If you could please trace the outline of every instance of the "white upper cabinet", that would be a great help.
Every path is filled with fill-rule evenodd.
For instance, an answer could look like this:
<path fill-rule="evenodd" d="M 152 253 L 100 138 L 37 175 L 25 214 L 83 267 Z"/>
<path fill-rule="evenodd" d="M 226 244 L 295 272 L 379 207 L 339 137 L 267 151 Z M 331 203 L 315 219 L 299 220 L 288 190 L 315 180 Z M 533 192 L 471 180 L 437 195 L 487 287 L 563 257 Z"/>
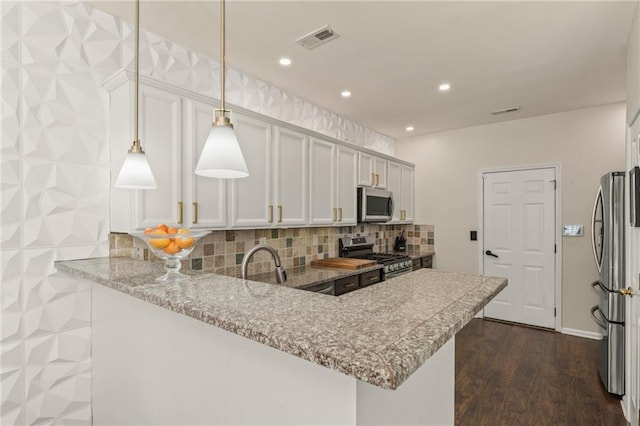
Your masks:
<path fill-rule="evenodd" d="M 358 179 L 357 158 L 358 155 L 356 151 L 342 146 L 337 146 L 336 153 L 337 162 L 336 183 L 336 206 L 338 210 L 337 215 L 337 223 L 341 225 L 355 225 L 357 221 L 357 206 L 356 191 Z"/>
<path fill-rule="evenodd" d="M 226 226 L 226 180 L 199 176 L 195 174 L 195 168 L 207 138 L 212 125 L 212 117 L 213 105 L 191 100 L 183 100 L 184 122 L 184 150 L 185 158 L 183 172 L 183 180 L 185 184 L 185 193 L 191 195 L 183 200 L 184 222 L 188 227 L 204 229 L 221 228 Z"/>
<path fill-rule="evenodd" d="M 363 186 L 379 188 L 383 189 L 387 187 L 387 160 L 362 152 L 358 152 L 358 185 Z"/>
<path fill-rule="evenodd" d="M 387 160 L 378 157 L 374 157 L 374 169 L 373 171 L 375 175 L 375 187 L 383 189 L 387 187 Z"/>
<path fill-rule="evenodd" d="M 308 156 L 309 139 L 306 135 L 291 130 L 274 126 L 275 144 L 275 149 L 273 173 L 273 179 L 274 197 L 273 201 L 276 217 L 274 221 L 276 225 L 287 226 L 295 226 L 306 225 L 308 218 L 307 210 L 308 206 Z"/>
<path fill-rule="evenodd" d="M 401 205 L 402 215 L 400 219 L 402 223 L 413 223 L 414 219 L 414 167 L 402 164 L 401 169 L 401 176 L 402 180 L 401 191 Z"/>
<path fill-rule="evenodd" d="M 387 171 L 387 190 L 392 192 L 394 204 L 393 214 L 390 223 L 399 223 L 400 221 L 402 207 L 400 202 L 402 185 L 401 178 L 401 164 L 395 162 L 389 161 Z"/>
<path fill-rule="evenodd" d="M 230 180 L 230 207 L 231 227 L 264 227 L 302 226 L 307 224 L 308 192 L 307 178 L 308 174 L 308 137 L 304 134 L 280 127 L 258 120 L 240 115 L 236 115 L 235 126 L 239 142 L 250 174 L 248 178 Z"/>
<path fill-rule="evenodd" d="M 333 143 L 314 138 L 311 138 L 310 145 L 310 170 L 309 174 L 310 200 L 310 218 L 309 223 L 312 225 L 330 225 L 338 221 L 338 209 L 335 205 L 336 163 L 336 159 L 335 155 L 336 145 Z"/>
<path fill-rule="evenodd" d="M 155 177 L 158 188 L 153 190 L 132 190 L 115 188 L 114 184 L 128 150 L 134 138 L 134 115 L 133 103 L 134 89 L 133 84 L 124 73 L 110 88 L 110 102 L 109 107 L 111 130 L 112 189 L 111 194 L 111 232 L 126 232 L 139 231 L 162 223 L 177 224 L 180 217 L 179 203 L 183 194 L 181 174 L 182 166 L 180 97 L 174 94 L 141 84 L 139 102 L 139 136 L 148 161 Z"/>
<path fill-rule="evenodd" d="M 202 177 L 195 174 L 195 168 L 211 128 L 215 100 L 141 75 L 139 104 L 140 110 L 139 135 L 158 186 L 156 190 L 130 190 L 115 188 L 114 183 L 134 136 L 134 96 L 133 73 L 122 70 L 105 81 L 104 86 L 109 93 L 111 164 L 111 232 L 132 232 L 162 224 L 199 229 L 255 228 L 351 225 L 357 224 L 357 186 L 385 188 L 393 192 L 395 207 L 392 223 L 411 223 L 413 219 L 413 167 L 372 154 L 322 136 L 309 136 L 306 130 L 295 131 L 291 126 L 247 112 L 233 115 L 232 122 L 249 171 L 249 177 L 229 180 Z"/>
<path fill-rule="evenodd" d="M 234 127 L 249 173 L 248 177 L 230 180 L 229 210 L 231 227 L 270 227 L 274 222 L 274 207 L 272 203 L 272 133 L 271 124 L 237 114 L 234 117 Z"/>
<path fill-rule="evenodd" d="M 141 85 L 139 106 L 140 110 L 139 131 L 142 145 L 158 186 L 156 190 L 143 190 L 137 191 L 136 204 L 135 208 L 136 214 L 134 229 L 141 230 L 147 227 L 154 227 L 161 223 L 174 224 L 180 224 L 182 217 L 179 203 L 183 194 L 181 175 L 182 167 L 180 97 L 154 88 Z"/>
<path fill-rule="evenodd" d="M 357 162 L 357 151 L 329 142 L 311 138 L 310 173 L 310 225 L 355 225 L 357 220 L 356 203 L 356 191 L 358 179 Z"/>
<path fill-rule="evenodd" d="M 358 155 L 358 186 L 364 186 L 371 187 L 375 185 L 375 181 L 374 164 L 373 156 L 367 153 L 359 152 Z"/>
<path fill-rule="evenodd" d="M 389 223 L 395 224 L 400 223 L 413 223 L 414 217 L 414 167 L 398 163 L 392 161 L 388 161 L 387 176 L 387 190 L 393 193 L 394 209 L 392 219 Z"/>

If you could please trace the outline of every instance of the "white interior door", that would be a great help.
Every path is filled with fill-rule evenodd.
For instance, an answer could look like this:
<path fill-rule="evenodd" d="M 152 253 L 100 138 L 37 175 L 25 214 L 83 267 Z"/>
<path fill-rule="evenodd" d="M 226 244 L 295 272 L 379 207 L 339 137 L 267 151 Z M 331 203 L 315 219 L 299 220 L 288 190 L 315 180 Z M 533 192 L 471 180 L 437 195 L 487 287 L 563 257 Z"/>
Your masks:
<path fill-rule="evenodd" d="M 508 286 L 493 299 L 483 310 L 486 317 L 550 328 L 555 328 L 555 170 L 551 168 L 537 169 L 487 173 L 483 174 L 483 194 L 484 200 L 483 223 L 483 274 L 489 276 L 499 276 L 509 278 Z"/>
<path fill-rule="evenodd" d="M 630 226 L 629 219 L 627 215 L 626 256 L 626 268 L 627 285 L 633 288 L 633 297 L 626 297 L 625 332 L 625 369 L 626 373 L 625 377 L 626 387 L 623 402 L 627 419 L 632 426 L 639 424 L 640 414 L 640 285 L 639 281 L 640 277 L 640 228 Z M 637 115 L 629 130 L 627 138 L 627 171 L 640 164 L 640 116 Z M 625 195 L 629 201 L 629 191 L 627 190 Z M 628 214 L 628 208 L 625 213 Z"/>

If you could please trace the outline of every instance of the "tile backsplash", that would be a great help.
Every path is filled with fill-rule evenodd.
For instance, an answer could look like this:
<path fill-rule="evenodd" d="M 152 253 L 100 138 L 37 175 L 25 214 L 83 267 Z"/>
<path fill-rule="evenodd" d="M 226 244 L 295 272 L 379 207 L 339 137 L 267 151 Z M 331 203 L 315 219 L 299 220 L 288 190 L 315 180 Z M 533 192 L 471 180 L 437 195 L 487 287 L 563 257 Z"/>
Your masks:
<path fill-rule="evenodd" d="M 357 226 L 334 227 L 243 230 L 223 230 L 215 231 L 200 240 L 187 260 L 183 260 L 183 268 L 207 271 L 229 276 L 240 276 L 240 266 L 245 252 L 255 245 L 261 243 L 270 245 L 277 249 L 285 269 L 307 265 L 314 260 L 338 256 L 338 238 L 346 236 L 372 236 L 375 241 L 374 252 L 392 252 L 395 238 L 405 231 L 407 254 L 416 254 L 434 251 L 434 225 L 359 225 Z M 110 257 L 129 257 L 156 262 L 162 261 L 148 250 L 145 243 L 128 234 L 112 233 L 110 237 Z M 272 259 L 268 253 L 257 252 L 249 265 L 249 275 L 273 270 Z"/>

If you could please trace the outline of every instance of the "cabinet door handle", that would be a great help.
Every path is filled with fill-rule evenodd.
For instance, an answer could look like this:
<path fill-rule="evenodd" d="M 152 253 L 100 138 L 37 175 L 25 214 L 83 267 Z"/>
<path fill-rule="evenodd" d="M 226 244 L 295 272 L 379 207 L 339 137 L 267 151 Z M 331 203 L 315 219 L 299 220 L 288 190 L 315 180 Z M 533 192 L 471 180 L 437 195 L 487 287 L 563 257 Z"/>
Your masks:
<path fill-rule="evenodd" d="M 375 173 L 371 173 L 371 185 L 374 186 L 375 186 L 376 182 L 376 177 Z"/>
<path fill-rule="evenodd" d="M 333 221 L 336 222 L 337 220 L 337 208 L 333 208 Z"/>
<path fill-rule="evenodd" d="M 339 217 L 339 221 L 342 222 L 343 218 L 343 210 L 342 208 L 338 208 Z"/>
<path fill-rule="evenodd" d="M 195 224 L 199 223 L 198 222 L 198 204 L 197 202 L 193 202 L 193 219 L 192 223 Z"/>
<path fill-rule="evenodd" d="M 282 222 L 283 208 L 281 205 L 278 205 L 278 223 L 280 223 Z"/>
<path fill-rule="evenodd" d="M 268 207 L 269 211 L 269 223 L 273 223 L 273 205 L 269 205 Z"/>
<path fill-rule="evenodd" d="M 379 174 L 374 175 L 376 176 L 376 186 L 379 186 Z"/>
<path fill-rule="evenodd" d="M 182 224 L 183 222 L 183 203 L 184 202 L 180 201 L 178 203 L 178 216 L 179 216 L 177 224 Z"/>

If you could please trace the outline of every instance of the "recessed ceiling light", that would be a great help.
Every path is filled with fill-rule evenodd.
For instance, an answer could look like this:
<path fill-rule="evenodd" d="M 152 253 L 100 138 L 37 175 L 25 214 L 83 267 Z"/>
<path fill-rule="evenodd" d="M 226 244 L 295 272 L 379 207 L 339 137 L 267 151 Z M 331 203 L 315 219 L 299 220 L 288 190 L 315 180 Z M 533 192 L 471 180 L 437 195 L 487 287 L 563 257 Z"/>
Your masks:
<path fill-rule="evenodd" d="M 280 65 L 285 66 L 290 66 L 292 63 L 291 59 L 286 57 L 283 57 L 279 59 L 279 61 Z"/>
<path fill-rule="evenodd" d="M 442 91 L 448 91 L 450 88 L 450 84 L 448 83 L 443 83 L 439 85 L 439 90 Z"/>
<path fill-rule="evenodd" d="M 351 96 L 351 92 L 347 90 L 345 90 L 341 92 L 341 96 L 344 98 L 349 98 Z"/>
<path fill-rule="evenodd" d="M 414 127 L 412 126 L 407 126 L 406 129 L 407 132 L 412 132 L 414 129 Z"/>

